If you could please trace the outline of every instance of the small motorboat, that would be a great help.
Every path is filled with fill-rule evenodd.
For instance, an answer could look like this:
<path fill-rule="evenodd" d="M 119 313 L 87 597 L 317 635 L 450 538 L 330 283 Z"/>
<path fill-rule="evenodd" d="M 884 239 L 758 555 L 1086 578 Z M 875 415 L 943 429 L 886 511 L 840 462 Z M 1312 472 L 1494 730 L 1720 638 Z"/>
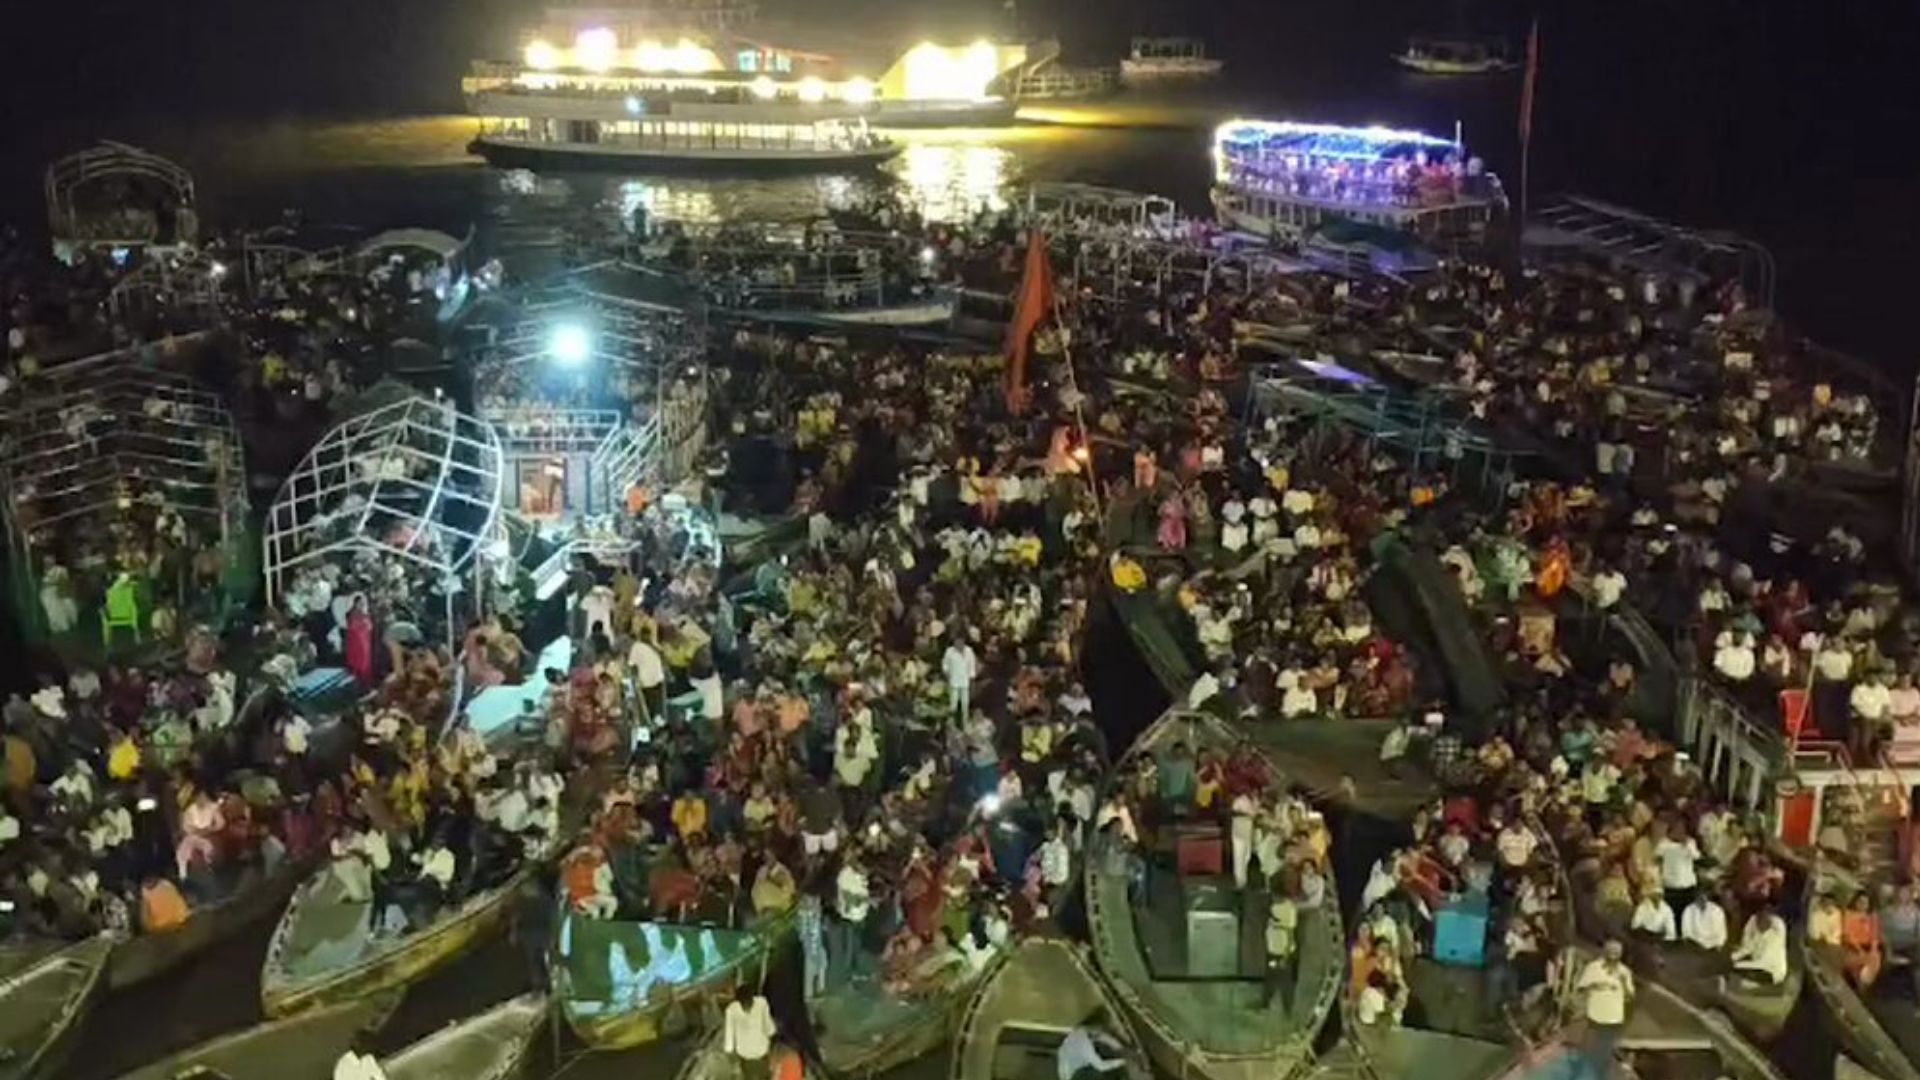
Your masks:
<path fill-rule="evenodd" d="M 1498 39 L 1472 38 L 1438 38 L 1412 37 L 1403 51 L 1394 55 L 1395 61 L 1410 70 L 1429 75 L 1462 76 L 1493 74 L 1513 69 L 1516 65 L 1509 59 L 1505 42 Z"/>
<path fill-rule="evenodd" d="M 0 1080 L 26 1080 L 57 1076 L 74 1046 L 84 1020 L 104 988 L 104 970 L 113 943 L 107 937 L 96 937 L 62 949 L 33 949 L 0 958 L 0 969 L 7 972 L 0 980 Z"/>
<path fill-rule="evenodd" d="M 329 1080 L 339 1059 L 361 1035 L 382 1025 L 400 999 L 398 995 L 365 995 L 347 1004 L 308 1011 L 296 1016 L 270 1021 L 202 1044 L 122 1076 L 121 1080 L 273 1080 Z"/>
<path fill-rule="evenodd" d="M 415 1043 L 381 1063 L 390 1080 L 505 1080 L 518 1074 L 537 1035 L 549 1013 L 549 1000 L 544 994 L 527 994 L 510 1000 L 487 1011 L 451 1025 Z"/>
<path fill-rule="evenodd" d="M 1056 1075 L 1059 1046 L 1075 1028 L 1093 1021 L 1125 1050 L 1128 1080 L 1144 1080 L 1151 1075 L 1150 1065 L 1112 990 L 1093 968 L 1080 945 L 1054 938 L 1032 937 L 1018 942 L 989 965 L 964 1013 L 951 1050 L 950 1080 L 1019 1080 Z"/>

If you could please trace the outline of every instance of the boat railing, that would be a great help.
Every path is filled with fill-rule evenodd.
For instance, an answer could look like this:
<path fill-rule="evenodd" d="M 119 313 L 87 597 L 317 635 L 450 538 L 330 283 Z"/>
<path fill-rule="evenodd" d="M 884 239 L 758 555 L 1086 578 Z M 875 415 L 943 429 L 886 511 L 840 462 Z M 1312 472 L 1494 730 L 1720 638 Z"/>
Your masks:
<path fill-rule="evenodd" d="M 1013 81 L 1010 96 L 1016 100 L 1081 97 L 1100 94 L 1112 90 L 1117 82 L 1117 74 L 1114 70 L 1105 68 L 1075 70 L 1050 66 L 1042 70 L 1025 72 Z"/>

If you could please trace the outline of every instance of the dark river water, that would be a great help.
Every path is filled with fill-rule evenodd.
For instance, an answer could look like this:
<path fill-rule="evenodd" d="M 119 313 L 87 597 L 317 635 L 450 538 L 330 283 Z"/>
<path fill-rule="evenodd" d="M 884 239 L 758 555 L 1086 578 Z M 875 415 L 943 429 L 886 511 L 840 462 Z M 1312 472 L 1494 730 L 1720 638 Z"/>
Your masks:
<path fill-rule="evenodd" d="M 1580 191 L 1688 223 L 1741 230 L 1771 247 L 1780 264 L 1780 306 L 1817 337 L 1905 374 L 1914 364 L 1905 310 L 1920 227 L 1920 83 L 1911 75 L 1920 5 L 1910 0 L 1566 0 L 1543 6 L 1543 57 L 1533 162 L 1534 192 Z M 219 228 L 271 221 L 296 206 L 312 221 L 372 229 L 418 224 L 457 233 L 516 212 L 494 172 L 466 157 L 457 78 L 471 56 L 500 54 L 538 5 L 532 0 L 336 0 L 303 6 L 269 0 L 15 0 L 0 10 L 9 52 L 0 73 L 0 217 L 33 232 L 42 220 L 40 176 L 46 162 L 97 137 L 121 138 L 177 158 L 197 175 L 203 215 Z M 903 135 L 906 151 L 878 177 L 727 181 L 608 176 L 562 178 L 561 204 L 582 209 L 609 200 L 665 218 L 800 217 L 858 196 L 864 184 L 898 183 L 935 216 L 1014 198 L 1030 182 L 1075 180 L 1167 194 L 1195 213 L 1204 211 L 1211 126 L 1235 114 L 1416 126 L 1445 135 L 1459 122 L 1469 145 L 1518 190 L 1517 77 L 1446 82 L 1401 74 L 1386 58 L 1410 32 L 1479 28 L 1519 43 L 1532 12 L 1526 3 L 1447 0 L 1034 0 L 1016 13 L 1024 28 L 1059 35 L 1072 59 L 1110 63 L 1133 32 L 1203 34 L 1230 67 L 1220 86 L 1185 100 L 1119 98 L 1083 107 L 1037 111 L 1017 128 Z M 257 1018 L 257 972 L 270 925 L 228 943 L 174 980 L 109 999 L 90 1022 L 71 1077 L 103 1077 Z M 925 33 L 965 40 L 1001 27 L 1002 5 L 943 0 L 762 0 L 775 22 L 898 52 Z M 394 1047 L 517 991 L 525 978 L 514 950 L 497 942 L 416 988 L 385 1038 Z M 668 1045 L 616 1056 L 543 1048 L 541 1075 L 667 1078 L 681 1050 Z M 1095 648 L 1092 662 L 1110 672 L 1141 667 L 1114 642 Z M 944 1055 L 933 1055 L 905 1075 L 944 1076 Z M 1137 728 L 1145 715 L 1110 718 L 1119 732 Z"/>

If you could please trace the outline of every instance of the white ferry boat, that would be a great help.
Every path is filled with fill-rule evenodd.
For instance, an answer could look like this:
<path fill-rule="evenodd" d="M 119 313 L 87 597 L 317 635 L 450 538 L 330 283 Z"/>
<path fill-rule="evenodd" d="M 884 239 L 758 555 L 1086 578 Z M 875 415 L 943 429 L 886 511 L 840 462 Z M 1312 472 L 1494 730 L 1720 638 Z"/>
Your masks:
<path fill-rule="evenodd" d="M 1512 70 L 1516 65 L 1509 57 L 1505 41 L 1497 39 L 1467 38 L 1433 38 L 1413 37 L 1402 52 L 1394 54 L 1395 61 L 1404 67 L 1423 74 L 1453 76 L 1485 75 Z"/>
<path fill-rule="evenodd" d="M 835 77 L 830 58 L 695 32 L 674 38 L 656 37 L 658 28 L 585 24 L 563 45 L 551 31 L 529 38 L 518 63 L 477 62 L 463 87 L 480 128 L 469 149 L 500 167 L 691 169 L 734 171 L 830 171 L 874 165 L 899 153 L 899 146 L 869 129 L 867 117 L 875 105 L 876 85 L 868 79 Z"/>
<path fill-rule="evenodd" d="M 1211 195 L 1218 217 L 1228 226 L 1290 244 L 1303 243 L 1323 222 L 1350 221 L 1396 229 L 1427 239 L 1478 234 L 1508 205 L 1499 181 L 1458 143 L 1415 131 L 1236 118 L 1217 127 L 1214 140 L 1215 180 Z"/>
<path fill-rule="evenodd" d="M 1136 87 L 1210 79 L 1220 76 L 1224 66 L 1223 61 L 1207 56 L 1204 43 L 1195 39 L 1178 37 L 1141 37 L 1132 39 L 1128 57 L 1120 62 L 1120 79 L 1125 86 Z"/>

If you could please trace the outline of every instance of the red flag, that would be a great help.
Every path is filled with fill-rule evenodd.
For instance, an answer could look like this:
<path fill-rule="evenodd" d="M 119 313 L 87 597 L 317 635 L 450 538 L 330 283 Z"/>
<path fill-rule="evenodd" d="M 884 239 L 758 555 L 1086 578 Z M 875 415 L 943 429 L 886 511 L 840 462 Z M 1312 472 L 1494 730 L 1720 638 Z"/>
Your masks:
<path fill-rule="evenodd" d="M 1036 228 L 1030 234 L 1018 299 L 1009 331 L 1007 350 L 1009 359 L 1006 392 L 1009 409 L 1016 414 L 1023 413 L 1027 402 L 1027 360 L 1033 334 L 1051 313 L 1054 305 L 1053 279 L 1044 235 Z"/>
<path fill-rule="evenodd" d="M 1530 141 L 1539 58 L 1539 24 L 1537 16 L 1532 23 L 1527 41 L 1526 60 L 1519 115 L 1519 137 L 1523 143 Z"/>

